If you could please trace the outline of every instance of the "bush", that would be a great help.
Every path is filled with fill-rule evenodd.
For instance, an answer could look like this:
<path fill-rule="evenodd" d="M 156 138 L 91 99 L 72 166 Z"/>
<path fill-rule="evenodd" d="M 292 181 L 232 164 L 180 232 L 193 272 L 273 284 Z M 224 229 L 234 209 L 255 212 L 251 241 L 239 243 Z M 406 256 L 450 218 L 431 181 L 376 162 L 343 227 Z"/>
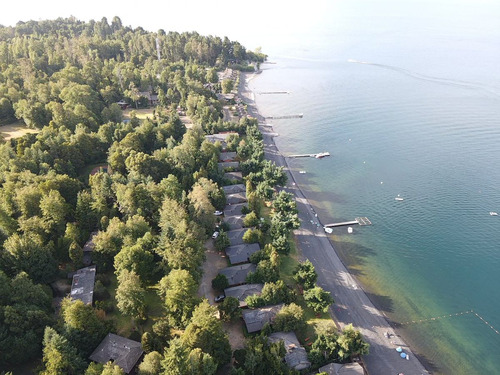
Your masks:
<path fill-rule="evenodd" d="M 223 302 L 219 304 L 219 310 L 221 318 L 221 319 L 225 321 L 229 321 L 233 319 L 241 316 L 241 312 L 239 306 L 239 301 L 237 298 L 231 297 L 226 297 Z"/>
<path fill-rule="evenodd" d="M 307 306 L 313 309 L 316 313 L 323 312 L 327 312 L 330 305 L 334 303 L 334 301 L 329 292 L 325 291 L 321 287 L 317 286 L 304 292 L 304 298 Z"/>
<path fill-rule="evenodd" d="M 246 243 L 256 243 L 261 241 L 262 234 L 261 234 L 260 230 L 254 229 L 248 229 L 243 236 L 243 241 Z"/>
<path fill-rule="evenodd" d="M 259 223 L 259 219 L 256 214 L 256 213 L 252 211 L 248 214 L 247 214 L 243 220 L 243 225 L 246 227 L 256 227 Z"/>
<path fill-rule="evenodd" d="M 222 274 L 218 274 L 212 281 L 212 285 L 213 289 L 218 290 L 216 291 L 223 292 L 229 285 L 229 284 L 226 276 Z"/>
<path fill-rule="evenodd" d="M 286 332 L 295 331 L 303 328 L 305 324 L 304 315 L 303 309 L 299 306 L 294 303 L 290 303 L 292 304 L 284 306 L 276 316 L 274 320 L 273 327 L 274 331 L 281 331 Z"/>
<path fill-rule="evenodd" d="M 241 212 L 244 215 L 246 215 L 250 213 L 251 212 L 249 208 L 250 207 L 244 206 L 243 205 Z"/>
<path fill-rule="evenodd" d="M 229 245 L 230 247 L 230 242 L 226 232 L 225 232 L 221 230 L 219 234 L 219 235 L 215 241 L 215 245 L 216 249 L 220 252 L 225 250 Z"/>

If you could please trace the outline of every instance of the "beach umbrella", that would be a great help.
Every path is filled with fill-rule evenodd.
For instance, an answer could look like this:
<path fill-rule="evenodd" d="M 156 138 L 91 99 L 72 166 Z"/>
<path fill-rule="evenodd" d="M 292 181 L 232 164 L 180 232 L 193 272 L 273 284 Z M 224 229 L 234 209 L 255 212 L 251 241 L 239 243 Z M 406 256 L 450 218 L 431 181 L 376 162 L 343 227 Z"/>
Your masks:
<path fill-rule="evenodd" d="M 405 354 L 404 352 L 400 354 L 401 358 L 405 359 L 406 357 L 406 352 Z"/>
<path fill-rule="evenodd" d="M 401 347 L 397 347 L 396 350 L 397 352 L 401 353 L 402 352 L 402 348 Z"/>

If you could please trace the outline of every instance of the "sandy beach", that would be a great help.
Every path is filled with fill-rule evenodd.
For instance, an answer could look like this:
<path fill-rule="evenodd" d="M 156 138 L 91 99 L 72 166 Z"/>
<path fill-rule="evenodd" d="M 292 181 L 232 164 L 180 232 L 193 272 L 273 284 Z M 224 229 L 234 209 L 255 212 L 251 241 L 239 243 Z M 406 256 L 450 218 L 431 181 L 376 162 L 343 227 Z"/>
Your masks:
<path fill-rule="evenodd" d="M 405 343 L 398 333 L 388 322 L 386 318 L 373 304 L 357 281 L 342 262 L 335 250 L 333 244 L 325 233 L 313 207 L 309 202 L 294 177 L 295 172 L 290 169 L 285 158 L 277 148 L 273 138 L 275 134 L 273 128 L 268 126 L 259 126 L 264 138 L 264 149 L 266 158 L 273 161 L 278 165 L 284 166 L 288 176 L 288 184 L 284 189 L 295 195 L 299 212 L 301 227 L 294 232 L 296 242 L 303 257 L 309 259 L 314 265 L 318 274 L 318 284 L 334 296 L 335 303 L 330 309 L 331 316 L 341 329 L 347 324 L 351 324 L 362 333 L 365 339 L 370 345 L 370 354 L 362 358 L 369 375 L 389 375 L 402 373 L 406 375 L 430 374 L 418 359 L 418 355 Z M 242 73 L 240 77 L 239 94 L 242 99 L 247 105 L 248 113 L 259 120 L 260 125 L 266 123 L 265 118 L 259 112 L 255 102 L 255 94 L 248 88 L 248 83 L 257 76 L 256 73 Z M 399 347 L 409 356 L 409 360 L 403 359 L 395 348 Z"/>

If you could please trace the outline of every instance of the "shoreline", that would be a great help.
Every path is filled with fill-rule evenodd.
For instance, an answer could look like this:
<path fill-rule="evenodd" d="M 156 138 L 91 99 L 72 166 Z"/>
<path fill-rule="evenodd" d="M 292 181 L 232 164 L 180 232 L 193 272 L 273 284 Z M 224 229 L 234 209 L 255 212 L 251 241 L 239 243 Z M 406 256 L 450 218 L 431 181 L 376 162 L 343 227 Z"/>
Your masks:
<path fill-rule="evenodd" d="M 275 144 L 274 139 L 275 134 L 273 128 L 258 126 L 263 135 L 265 158 L 273 161 L 277 164 L 284 167 L 288 177 L 288 185 L 283 189 L 295 195 L 302 227 L 294 231 L 295 241 L 303 258 L 307 258 L 314 264 L 318 274 L 318 285 L 329 291 L 335 299 L 335 303 L 330 309 L 330 315 L 337 326 L 342 329 L 348 324 L 353 324 L 354 328 L 360 330 L 364 338 L 370 345 L 370 354 L 363 356 L 363 363 L 370 375 L 395 373 L 416 374 L 430 374 L 419 359 L 419 354 L 412 351 L 386 317 L 373 303 L 359 283 L 350 272 L 336 251 L 333 242 L 325 233 L 314 208 L 307 198 L 297 181 L 294 174 L 287 161 Z M 255 101 L 255 94 L 248 88 L 248 83 L 259 75 L 262 71 L 252 73 L 240 73 L 240 81 L 238 89 L 238 94 L 246 105 L 248 114 L 256 118 L 260 124 L 265 122 L 265 118 L 260 114 Z M 395 349 L 398 345 L 409 355 L 410 361 L 403 360 Z M 386 338 L 386 331 L 390 336 Z M 316 223 L 320 224 L 319 228 Z"/>

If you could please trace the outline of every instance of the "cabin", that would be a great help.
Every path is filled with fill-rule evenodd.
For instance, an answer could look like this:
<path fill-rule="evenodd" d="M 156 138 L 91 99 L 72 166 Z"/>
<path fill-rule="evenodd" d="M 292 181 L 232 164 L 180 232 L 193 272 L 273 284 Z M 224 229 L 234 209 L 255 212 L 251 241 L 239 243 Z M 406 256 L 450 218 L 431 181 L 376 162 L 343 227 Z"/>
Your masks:
<path fill-rule="evenodd" d="M 245 243 L 243 244 L 233 246 L 229 246 L 225 251 L 231 263 L 231 264 L 235 264 L 246 263 L 250 261 L 250 256 L 260 250 L 260 247 L 258 243 L 254 243 L 250 244 Z"/>
<path fill-rule="evenodd" d="M 80 300 L 86 304 L 92 305 L 96 270 L 96 266 L 94 265 L 77 270 L 73 275 L 70 295 L 72 299 L 76 300 Z"/>
<path fill-rule="evenodd" d="M 83 248 L 83 264 L 87 266 L 89 266 L 92 262 L 92 252 L 94 251 L 95 245 L 93 241 L 94 238 L 98 231 L 95 231 L 90 234 L 90 236 L 88 240 L 85 244 Z"/>
<path fill-rule="evenodd" d="M 242 308 L 247 307 L 245 300 L 248 296 L 257 295 L 262 294 L 263 284 L 244 284 L 246 285 L 241 285 L 233 287 L 227 288 L 223 291 L 226 297 L 232 297 L 238 299 L 239 303 L 239 307 Z"/>
<path fill-rule="evenodd" d="M 247 230 L 246 228 L 241 228 L 243 229 L 237 229 L 226 232 L 227 235 L 230 243 L 230 246 L 241 245 L 239 244 L 244 244 L 243 237 Z"/>
<path fill-rule="evenodd" d="M 227 223 L 229 227 L 229 231 L 230 230 L 242 229 L 244 226 L 243 220 L 245 216 L 246 215 L 241 215 L 237 216 L 233 216 L 225 217 L 223 218 L 223 222 Z"/>
<path fill-rule="evenodd" d="M 256 268 L 256 265 L 248 263 L 249 264 L 245 264 L 234 266 L 228 267 L 220 270 L 219 273 L 225 276 L 228 280 L 229 286 L 234 286 L 238 285 L 245 284 L 247 275 L 251 272 L 255 272 Z"/>
<path fill-rule="evenodd" d="M 221 152 L 219 156 L 219 161 L 224 162 L 228 162 L 235 161 L 237 157 L 237 153 L 235 152 Z"/>
<path fill-rule="evenodd" d="M 284 305 L 285 304 L 280 304 L 254 309 L 242 311 L 244 321 L 248 332 L 249 333 L 257 332 L 261 330 L 266 323 L 272 324 L 276 315 L 277 315 Z"/>
<path fill-rule="evenodd" d="M 237 192 L 239 193 L 230 194 L 226 194 L 226 203 L 231 205 L 243 203 L 247 202 L 246 192 Z"/>
<path fill-rule="evenodd" d="M 365 373 L 363 367 L 358 363 L 351 363 L 343 364 L 335 363 L 331 363 L 318 369 L 319 373 L 323 372 L 329 375 L 364 375 Z"/>
<path fill-rule="evenodd" d="M 274 343 L 282 341 L 286 351 L 285 357 L 285 361 L 288 367 L 296 371 L 300 371 L 310 367 L 311 363 L 308 359 L 307 353 L 304 347 L 301 346 L 294 332 L 274 332 L 267 337 L 269 341 Z"/>
<path fill-rule="evenodd" d="M 232 172 L 225 172 L 223 177 L 227 180 L 233 182 L 238 182 L 243 181 L 242 172 L 238 172 L 234 171 Z"/>
<path fill-rule="evenodd" d="M 141 343 L 119 336 L 115 334 L 109 333 L 89 357 L 90 360 L 98 363 L 105 364 L 111 361 L 115 365 L 119 366 L 126 374 L 131 373 L 142 355 L 143 351 Z"/>
<path fill-rule="evenodd" d="M 222 188 L 225 194 L 232 194 L 246 192 L 246 188 L 245 184 L 233 184 L 235 185 L 231 185 L 223 186 Z"/>
<path fill-rule="evenodd" d="M 224 215 L 225 217 L 236 216 L 242 216 L 242 213 L 243 207 L 249 208 L 247 203 L 242 203 L 244 204 L 236 204 L 226 205 L 224 209 Z"/>
<path fill-rule="evenodd" d="M 223 171 L 227 169 L 235 170 L 239 170 L 239 162 L 237 161 L 229 161 L 227 162 L 220 162 L 218 163 L 218 167 L 220 171 Z"/>

